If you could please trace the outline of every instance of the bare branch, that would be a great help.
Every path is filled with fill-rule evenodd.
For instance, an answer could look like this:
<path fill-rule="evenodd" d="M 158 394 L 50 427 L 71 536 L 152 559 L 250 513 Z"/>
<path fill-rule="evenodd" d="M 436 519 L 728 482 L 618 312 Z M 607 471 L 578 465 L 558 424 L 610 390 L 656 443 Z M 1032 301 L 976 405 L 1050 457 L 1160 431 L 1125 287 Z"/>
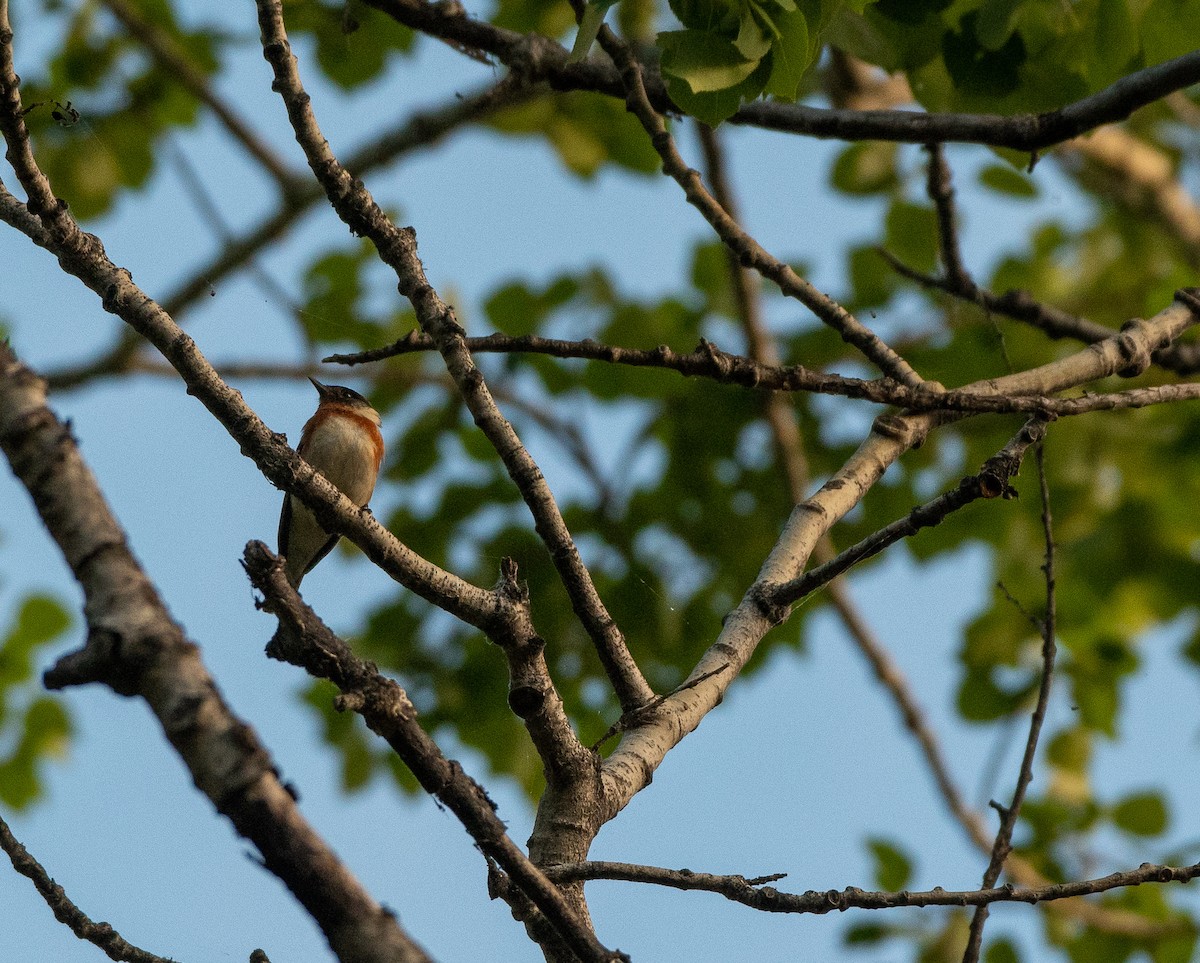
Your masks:
<path fill-rule="evenodd" d="M 796 507 L 769 558 L 737 607 L 725 618 L 722 631 L 691 672 L 695 678 L 728 661 L 733 670 L 713 676 L 668 700 L 652 718 L 626 732 L 616 750 L 606 759 L 602 772 L 606 796 L 606 818 L 612 818 L 648 782 L 666 754 L 711 711 L 748 660 L 767 631 L 784 617 L 787 611 L 772 603 L 777 587 L 799 577 L 818 543 L 831 527 L 863 498 L 889 465 L 940 423 L 941 416 L 930 412 L 877 417 L 872 432 L 850 459 L 811 497 Z M 1196 298 L 1187 294 L 1150 319 L 1131 321 L 1119 335 L 1072 355 L 1039 367 L 968 386 L 965 392 L 982 395 L 1054 393 L 1124 369 L 1144 369 L 1152 352 L 1172 342 L 1200 319 L 1189 303 Z"/>
<path fill-rule="evenodd" d="M 542 474 L 495 403 L 465 343 L 464 334 L 453 313 L 427 281 L 417 251 L 414 231 L 396 229 L 364 186 L 338 162 L 318 128 L 289 47 L 278 2 L 259 0 L 259 17 L 264 53 L 275 74 L 275 89 L 281 94 L 298 140 L 334 208 L 355 234 L 372 239 L 382 260 L 397 273 L 399 292 L 411 301 L 422 329 L 432 338 L 474 419 L 500 456 L 529 509 L 577 614 L 592 640 L 623 707 L 630 708 L 646 703 L 654 695 L 629 652 L 622 634 L 603 605 Z"/>
<path fill-rule="evenodd" d="M 778 587 L 770 599 L 771 603 L 780 606 L 790 606 L 866 559 L 874 556 L 901 539 L 913 536 L 922 529 L 938 525 L 954 512 L 980 498 L 1013 497 L 1014 492 L 1008 482 L 1019 470 L 1026 451 L 1044 437 L 1047 423 L 1045 417 L 1035 417 L 1028 421 L 1003 449 L 985 463 L 978 474 L 964 478 L 956 487 L 870 535 L 827 562 Z"/>
<path fill-rule="evenodd" d="M 601 946 L 586 921 L 579 918 L 555 885 L 513 843 L 485 790 L 463 772 L 459 764 L 446 758 L 417 722 L 417 712 L 398 683 L 379 674 L 375 666 L 358 658 L 344 641 L 331 632 L 288 583 L 279 558 L 271 554 L 261 542 L 251 542 L 245 549 L 245 567 L 255 587 L 261 590 L 280 619 L 279 628 L 266 649 L 269 656 L 306 669 L 310 674 L 333 682 L 342 692 L 336 707 L 361 713 L 368 726 L 387 741 L 429 793 L 441 800 L 459 819 L 483 852 L 500 866 L 547 918 L 581 959 L 598 963 L 628 959 Z M 565 723 L 559 700 L 556 711 Z M 511 591 L 516 581 L 511 579 L 505 588 Z"/>
<path fill-rule="evenodd" d="M 689 167 L 680 154 L 660 115 L 656 112 L 647 95 L 642 69 L 628 45 L 618 41 L 606 27 L 600 30 L 600 41 L 617 65 L 627 89 L 626 106 L 639 120 L 663 162 L 664 171 L 680 185 L 690 203 L 697 208 L 722 241 L 737 254 L 739 261 L 775 283 L 785 295 L 800 301 L 847 342 L 857 348 L 886 375 L 910 387 L 922 385 L 922 379 L 893 349 L 840 305 L 793 271 L 790 266 L 771 255 L 746 233 L 705 188 L 698 172 Z"/>
<path fill-rule="evenodd" d="M 934 203 L 938 221 L 939 249 L 946 281 L 965 299 L 970 299 L 975 285 L 962 260 L 958 234 L 958 218 L 954 200 L 954 192 L 950 168 L 946 160 L 943 146 L 938 143 L 931 143 L 924 146 L 929 156 L 927 179 L 927 194 Z"/>
<path fill-rule="evenodd" d="M 366 511 L 355 505 L 289 448 L 284 437 L 271 431 L 245 403 L 240 393 L 224 383 L 193 341 L 158 304 L 133 283 L 128 271 L 110 262 L 98 237 L 82 231 L 52 190 L 33 158 L 21 111 L 19 92 L 11 65 L 10 48 L 0 44 L 0 53 L 8 55 L 0 63 L 0 129 L 9 145 L 8 156 L 29 198 L 26 215 L 12 218 L 23 224 L 34 214 L 42 225 L 39 234 L 66 272 L 78 278 L 101 297 L 103 306 L 153 344 L 181 375 L 190 392 L 204 404 L 274 485 L 302 499 L 327 531 L 347 537 L 388 574 L 416 594 L 485 632 L 495 623 L 494 596 L 423 559 L 400 542 Z M 10 210 L 19 202 L 5 191 L 0 196 L 0 210 Z"/>
<path fill-rule="evenodd" d="M 913 143 L 960 142 L 1011 148 L 1022 152 L 1037 152 L 1105 124 L 1116 122 L 1168 94 L 1200 82 L 1200 52 L 1194 52 L 1130 74 L 1097 93 L 1050 112 L 1010 116 L 948 113 L 932 114 L 903 110 L 864 111 L 820 108 L 771 101 L 746 104 L 729 119 L 731 123 L 815 137 L 852 141 L 879 140 Z M 586 90 L 623 98 L 625 89 L 613 68 L 595 59 L 569 63 L 569 51 L 548 38 L 535 34 L 524 35 L 471 17 L 460 4 L 426 2 L 422 0 L 367 0 L 368 4 L 409 27 L 487 53 L 532 80 L 547 81 L 557 90 Z M 669 98 L 659 73 L 644 65 L 648 98 L 659 113 L 683 113 Z"/>
<path fill-rule="evenodd" d="M 0 445 L 16 477 L 26 487 L 43 522 L 83 590 L 88 633 L 85 648 L 62 658 L 44 677 L 49 689 L 100 681 L 121 695 L 142 697 L 154 713 L 166 736 L 189 770 L 196 785 L 233 824 L 238 833 L 256 846 L 265 866 L 283 882 L 314 919 L 343 963 L 424 963 L 428 958 L 390 913 L 379 906 L 303 817 L 253 730 L 230 710 L 202 661 L 197 646 L 186 638 L 128 547 L 124 535 L 64 424 L 45 405 L 45 383 L 19 362 L 8 346 L 0 344 Z M 0 78 L 11 77 L 5 1 L 0 0 Z"/>
<path fill-rule="evenodd" d="M 1200 877 L 1200 863 L 1182 868 L 1143 863 L 1139 868 L 1093 879 L 1034 887 L 1016 887 L 1009 885 L 972 891 L 948 891 L 939 887 L 928 891 L 874 892 L 851 887 L 842 890 L 808 891 L 802 894 L 787 894 L 762 884 L 784 878 L 785 873 L 750 879 L 737 875 L 719 875 L 608 861 L 593 861 L 554 867 L 548 873 L 555 880 L 613 880 L 654 884 L 678 889 L 712 892 L 755 909 L 770 912 L 805 914 L 822 914 L 853 909 L 882 910 L 910 907 L 947 906 L 984 906 L 1000 902 L 1041 903 L 1074 898 L 1147 883 L 1187 882 Z M 1174 932 L 1187 932 L 1188 921 L 1180 921 L 1170 929 Z"/>
<path fill-rule="evenodd" d="M 1044 466 L 1044 440 L 1037 449 L 1037 461 L 1045 546 L 1044 572 L 1046 596 L 1046 614 L 1041 624 L 1042 638 L 1042 672 L 1035 706 L 1012 800 L 1007 807 L 995 805 L 1002 816 L 981 889 L 991 888 L 997 880 L 1011 851 L 1011 837 L 1032 776 L 1033 763 L 1048 704 L 1056 656 L 1056 619 L 1055 547 L 1053 537 L 1049 490 Z M 982 933 L 988 914 L 986 905 L 978 907 L 972 921 L 962 963 L 977 963 L 982 945 Z"/>
<path fill-rule="evenodd" d="M 77 938 L 92 943 L 103 951 L 110 959 L 135 963 L 171 963 L 170 959 L 159 956 L 130 944 L 107 922 L 95 923 L 68 897 L 64 889 L 52 879 L 42 866 L 13 835 L 7 823 L 0 817 L 0 847 L 8 856 L 14 869 L 20 874 L 30 879 L 58 921 L 67 925 Z"/>
<path fill-rule="evenodd" d="M 974 285 L 968 294 L 950 279 L 927 274 L 913 269 L 885 249 L 879 248 L 878 253 L 900 274 L 927 288 L 940 290 L 979 306 L 989 312 L 1006 316 L 1037 328 L 1053 339 L 1073 339 L 1088 344 L 1097 343 L 1113 336 L 1113 330 L 1105 325 L 1079 317 L 1037 300 L 1026 290 L 1011 290 L 999 295 L 985 288 Z M 1200 369 L 1200 344 L 1170 344 L 1152 354 L 1154 364 L 1181 374 L 1191 374 Z"/>

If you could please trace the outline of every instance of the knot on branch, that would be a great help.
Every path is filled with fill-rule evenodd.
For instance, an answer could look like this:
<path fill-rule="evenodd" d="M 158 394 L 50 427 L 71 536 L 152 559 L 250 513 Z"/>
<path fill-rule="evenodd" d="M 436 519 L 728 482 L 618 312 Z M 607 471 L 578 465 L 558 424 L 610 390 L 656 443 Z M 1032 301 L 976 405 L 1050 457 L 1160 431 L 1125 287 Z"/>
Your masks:
<path fill-rule="evenodd" d="M 1120 377 L 1129 378 L 1142 374 L 1152 363 L 1152 349 L 1147 345 L 1143 330 L 1146 323 L 1144 319 L 1136 318 L 1128 321 L 1123 325 L 1116 343 L 1124 363 L 1117 373 Z"/>
<path fill-rule="evenodd" d="M 790 605 L 778 601 L 780 593 L 780 585 L 766 584 L 753 586 L 748 594 L 758 610 L 773 626 L 781 624 L 790 616 Z"/>
<path fill-rule="evenodd" d="M 508 703 L 511 710 L 521 719 L 527 719 L 534 715 L 541 709 L 545 702 L 545 691 L 538 687 L 526 684 L 513 686 L 510 690 L 508 696 Z"/>
<path fill-rule="evenodd" d="M 892 414 L 885 413 L 876 417 L 872 426 L 872 431 L 887 438 L 902 442 L 908 442 L 910 431 L 908 424 L 902 417 Z"/>
<path fill-rule="evenodd" d="M 1200 288 L 1192 287 L 1177 290 L 1174 294 L 1174 299 L 1187 306 L 1192 312 L 1195 317 L 1200 321 Z"/>

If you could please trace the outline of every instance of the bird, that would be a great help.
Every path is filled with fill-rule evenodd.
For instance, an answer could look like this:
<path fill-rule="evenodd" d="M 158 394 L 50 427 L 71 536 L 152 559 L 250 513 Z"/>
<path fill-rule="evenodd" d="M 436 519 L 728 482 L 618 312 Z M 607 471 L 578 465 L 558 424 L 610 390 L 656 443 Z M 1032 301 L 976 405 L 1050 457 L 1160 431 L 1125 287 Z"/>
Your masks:
<path fill-rule="evenodd" d="M 318 409 L 304 425 L 297 451 L 313 467 L 360 508 L 366 506 L 373 492 L 384 452 L 380 415 L 359 392 L 343 386 L 327 385 L 309 377 L 319 395 Z M 340 536 L 327 533 L 309 509 L 293 495 L 285 494 L 278 529 L 278 553 L 285 559 L 285 575 L 293 588 L 299 588 L 302 579 L 333 549 Z"/>

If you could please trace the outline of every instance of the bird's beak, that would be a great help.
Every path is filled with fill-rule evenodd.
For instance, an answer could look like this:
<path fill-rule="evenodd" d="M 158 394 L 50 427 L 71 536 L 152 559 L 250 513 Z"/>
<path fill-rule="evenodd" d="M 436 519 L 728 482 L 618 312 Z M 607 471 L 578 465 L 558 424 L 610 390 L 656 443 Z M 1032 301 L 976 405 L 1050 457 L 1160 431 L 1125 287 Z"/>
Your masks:
<path fill-rule="evenodd" d="M 310 381 L 316 389 L 321 397 L 324 398 L 328 393 L 330 387 L 316 380 L 315 378 L 309 377 Z"/>

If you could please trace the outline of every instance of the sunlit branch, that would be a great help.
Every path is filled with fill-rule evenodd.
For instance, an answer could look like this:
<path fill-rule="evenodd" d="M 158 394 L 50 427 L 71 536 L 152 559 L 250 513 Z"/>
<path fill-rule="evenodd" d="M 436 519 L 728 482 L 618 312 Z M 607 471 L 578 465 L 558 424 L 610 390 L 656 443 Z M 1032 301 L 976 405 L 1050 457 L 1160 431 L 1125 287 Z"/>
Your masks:
<path fill-rule="evenodd" d="M 736 608 L 725 617 L 720 634 L 693 668 L 693 678 L 708 673 L 720 664 L 729 663 L 732 671 L 717 674 L 666 702 L 656 717 L 627 731 L 602 768 L 608 819 L 616 815 L 650 780 L 659 763 L 716 706 L 766 634 L 787 612 L 774 602 L 775 589 L 800 576 L 818 542 L 838 520 L 859 503 L 890 465 L 937 426 L 941 418 L 932 412 L 877 417 L 871 432 L 847 462 L 814 494 L 794 510 L 758 576 Z M 1200 320 L 1200 312 L 1191 305 L 1196 296 L 1183 292 L 1181 297 L 1153 317 L 1131 321 L 1119 335 L 1046 365 L 968 386 L 970 391 L 981 395 L 1021 393 L 1048 395 L 1124 370 L 1144 370 L 1152 352 L 1168 345 Z"/>

